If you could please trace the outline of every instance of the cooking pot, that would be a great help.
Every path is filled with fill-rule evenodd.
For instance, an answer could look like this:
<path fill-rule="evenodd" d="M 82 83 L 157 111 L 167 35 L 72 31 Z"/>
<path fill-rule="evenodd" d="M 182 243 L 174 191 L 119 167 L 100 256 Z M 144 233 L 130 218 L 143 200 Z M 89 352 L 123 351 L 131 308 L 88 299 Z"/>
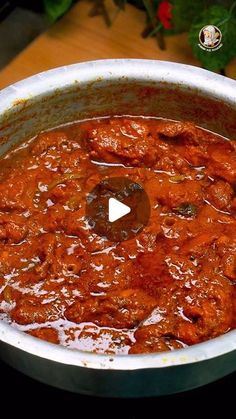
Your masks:
<path fill-rule="evenodd" d="M 34 76 L 8 87 L 0 92 L 0 155 L 21 140 L 36 135 L 39 131 L 84 118 L 108 115 L 143 115 L 165 117 L 176 120 L 189 120 L 201 126 L 230 138 L 236 138 L 236 82 L 222 76 L 194 67 L 173 63 L 156 61 L 119 59 L 90 62 L 57 68 Z M 18 331 L 15 327 L 0 320 L 0 357 L 9 364 L 24 373 L 40 381 L 60 388 L 91 395 L 113 397 L 132 397 L 155 396 L 179 392 L 206 384 L 234 371 L 236 367 L 236 330 L 214 339 L 186 348 L 163 353 L 132 355 L 106 355 L 83 352 L 48 343 Z"/>

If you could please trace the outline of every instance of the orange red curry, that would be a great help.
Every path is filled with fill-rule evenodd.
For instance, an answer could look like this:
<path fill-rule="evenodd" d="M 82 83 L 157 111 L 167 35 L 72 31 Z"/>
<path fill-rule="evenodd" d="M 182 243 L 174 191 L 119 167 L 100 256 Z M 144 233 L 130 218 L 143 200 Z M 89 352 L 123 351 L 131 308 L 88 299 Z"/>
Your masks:
<path fill-rule="evenodd" d="M 192 345 L 225 333 L 235 327 L 236 237 L 236 143 L 199 128 L 188 122 L 177 122 L 153 118 L 113 117 L 84 121 L 39 134 L 36 138 L 24 143 L 1 158 L 0 171 L 0 318 L 18 329 L 47 341 L 82 350 L 118 354 L 165 351 Z M 115 243 L 97 235 L 89 228 L 85 218 L 85 197 L 100 180 L 113 176 L 126 176 L 142 185 L 150 198 L 151 212 L 149 223 L 140 234 L 131 240 Z"/>

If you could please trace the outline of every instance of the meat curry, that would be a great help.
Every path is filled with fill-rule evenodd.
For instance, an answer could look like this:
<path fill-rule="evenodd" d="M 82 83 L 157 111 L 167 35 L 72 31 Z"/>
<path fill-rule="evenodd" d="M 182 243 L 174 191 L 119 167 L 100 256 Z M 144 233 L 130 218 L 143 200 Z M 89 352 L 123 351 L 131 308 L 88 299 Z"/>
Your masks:
<path fill-rule="evenodd" d="M 200 128 L 189 122 L 178 122 L 156 118 L 130 117 L 112 117 L 82 121 L 42 133 L 35 138 L 26 141 L 1 158 L 0 171 L 0 319 L 18 329 L 41 339 L 76 349 L 111 354 L 134 354 L 172 350 L 201 342 L 225 333 L 235 327 L 236 239 L 234 228 L 236 228 L 236 143 Z M 133 239 L 120 242 L 111 242 L 105 237 L 100 237 L 87 225 L 85 214 L 86 196 L 103 178 L 126 177 L 142 185 L 150 200 L 151 212 L 148 225 Z"/>

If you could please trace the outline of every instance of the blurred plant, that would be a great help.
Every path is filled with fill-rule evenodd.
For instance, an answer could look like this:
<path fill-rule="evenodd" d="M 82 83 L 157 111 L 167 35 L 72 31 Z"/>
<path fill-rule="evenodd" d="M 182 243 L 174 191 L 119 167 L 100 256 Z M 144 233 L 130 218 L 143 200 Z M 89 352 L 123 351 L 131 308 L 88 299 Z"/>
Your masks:
<path fill-rule="evenodd" d="M 193 1 L 179 0 L 142 0 L 147 14 L 147 26 L 143 33 L 144 37 L 151 37 L 155 36 L 160 47 L 165 49 L 164 36 L 185 32 L 188 32 L 188 37 L 194 56 L 199 59 L 203 66 L 210 70 L 223 72 L 224 68 L 236 55 L 236 0 L 230 0 L 217 1 L 207 0 L 197 0 Z M 212 53 L 203 49 L 199 48 L 199 33 L 202 28 L 208 25 L 215 25 L 221 30 L 223 46 Z"/>
<path fill-rule="evenodd" d="M 51 21 L 55 21 L 63 15 L 72 5 L 74 1 L 75 0 L 43 0 L 45 11 L 48 17 Z"/>
<path fill-rule="evenodd" d="M 147 18 L 146 25 L 142 34 L 143 38 L 150 37 L 155 37 L 160 48 L 165 50 L 165 36 L 176 34 L 184 32 L 188 32 L 188 37 L 193 53 L 200 61 L 205 68 L 216 71 L 222 71 L 227 64 L 236 56 L 236 0 L 195 0 L 191 1 L 187 0 L 112 0 L 119 10 L 125 10 L 126 4 L 128 2 L 146 11 Z M 223 46 L 212 54 L 198 47 L 199 39 L 199 32 L 205 25 L 215 25 L 221 30 L 223 38 Z M 25 2 L 30 4 L 30 6 L 42 4 L 46 14 L 51 21 L 54 21 L 61 17 L 77 0 L 38 0 L 36 3 L 29 0 L 18 0 L 18 2 Z M 89 14 L 91 16 L 102 15 L 107 25 L 111 27 L 112 21 L 106 6 L 106 0 L 90 0 L 92 7 Z"/>
<path fill-rule="evenodd" d="M 189 30 L 189 41 L 192 47 L 193 53 L 201 62 L 205 68 L 215 71 L 218 70 L 223 70 L 226 65 L 236 56 L 236 1 L 233 1 L 230 8 L 226 8 L 222 5 L 213 5 L 207 9 L 203 10 L 197 19 L 193 21 Z M 212 24 L 216 26 L 221 30 L 223 46 L 212 54 L 199 48 L 196 41 L 200 30 L 204 25 Z"/>

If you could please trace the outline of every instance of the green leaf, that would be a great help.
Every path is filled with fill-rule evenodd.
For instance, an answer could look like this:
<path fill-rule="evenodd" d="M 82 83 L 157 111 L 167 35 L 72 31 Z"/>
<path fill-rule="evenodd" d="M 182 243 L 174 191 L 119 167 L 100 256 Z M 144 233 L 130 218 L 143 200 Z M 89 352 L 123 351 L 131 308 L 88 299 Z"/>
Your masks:
<path fill-rule="evenodd" d="M 127 0 L 114 0 L 114 2 L 119 9 L 124 10 L 125 10 L 125 6 L 127 2 Z"/>
<path fill-rule="evenodd" d="M 129 0 L 129 3 L 133 5 L 138 8 L 143 9 L 145 9 L 143 2 L 143 0 Z"/>
<path fill-rule="evenodd" d="M 164 0 L 153 0 L 153 5 L 155 10 L 157 11 L 159 4 Z"/>
<path fill-rule="evenodd" d="M 183 216 L 192 217 L 197 214 L 197 209 L 198 209 L 196 205 L 192 203 L 182 203 L 179 207 L 175 208 L 174 207 L 174 211 Z"/>
<path fill-rule="evenodd" d="M 192 24 L 189 34 L 189 41 L 192 47 L 195 57 L 199 59 L 205 68 L 215 71 L 223 69 L 236 55 L 236 19 L 230 11 L 220 5 L 215 5 L 204 11 L 198 21 Z M 222 33 L 222 47 L 216 51 L 209 52 L 201 49 L 199 46 L 199 31 L 205 26 L 210 24 L 218 26 Z"/>
<path fill-rule="evenodd" d="M 71 6 L 73 2 L 73 0 L 44 0 L 44 5 L 45 11 L 49 19 L 54 22 L 55 21 L 63 15 Z"/>
<path fill-rule="evenodd" d="M 179 207 L 175 208 L 173 208 L 175 212 L 186 217 L 194 217 L 192 216 L 196 215 L 198 207 L 194 204 L 189 203 L 187 202 L 182 203 Z"/>
<path fill-rule="evenodd" d="M 183 32 L 188 31 L 196 17 L 199 16 L 204 8 L 205 0 L 195 0 L 191 1 L 181 0 L 173 0 L 169 2 L 171 2 L 172 6 L 172 13 L 173 19 L 172 17 L 173 28 L 172 33 L 179 33 Z"/>

